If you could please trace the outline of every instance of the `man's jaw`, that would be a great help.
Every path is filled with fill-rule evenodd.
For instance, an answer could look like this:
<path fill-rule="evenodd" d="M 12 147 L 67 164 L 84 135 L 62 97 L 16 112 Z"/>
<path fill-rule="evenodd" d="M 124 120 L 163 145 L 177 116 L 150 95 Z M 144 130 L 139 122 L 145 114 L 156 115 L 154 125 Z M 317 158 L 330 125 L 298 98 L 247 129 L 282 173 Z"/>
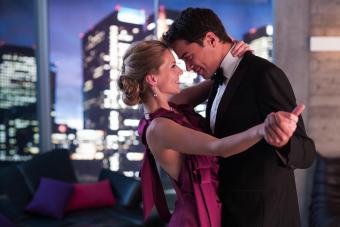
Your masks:
<path fill-rule="evenodd" d="M 201 69 L 203 70 L 196 72 L 198 71 L 195 71 L 197 74 L 205 79 L 211 79 L 213 76 L 214 75 L 207 72 L 208 71 Z"/>

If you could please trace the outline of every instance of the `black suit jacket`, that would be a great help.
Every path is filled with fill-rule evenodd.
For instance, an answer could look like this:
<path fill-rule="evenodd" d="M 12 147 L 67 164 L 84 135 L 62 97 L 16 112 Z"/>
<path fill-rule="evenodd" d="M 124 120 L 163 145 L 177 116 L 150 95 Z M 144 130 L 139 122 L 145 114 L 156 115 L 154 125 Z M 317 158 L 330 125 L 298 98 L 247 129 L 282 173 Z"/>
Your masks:
<path fill-rule="evenodd" d="M 300 226 L 298 203 L 293 169 L 298 168 L 308 168 L 312 163 L 316 154 L 314 142 L 306 134 L 303 121 L 300 116 L 295 133 L 285 147 L 278 149 L 268 144 L 263 140 L 244 152 L 228 158 L 220 158 L 219 178 L 220 182 L 219 193 L 223 205 L 222 224 L 228 227 L 250 227 L 254 226 L 275 227 L 289 227 Z M 273 64 L 266 60 L 247 52 L 244 56 L 229 83 L 219 105 L 217 113 L 214 133 L 216 137 L 220 138 L 241 132 L 255 125 L 263 122 L 269 113 L 281 110 L 286 111 L 292 111 L 296 105 L 296 100 L 291 86 L 283 71 Z M 217 91 L 218 84 L 214 83 L 207 105 L 207 118 L 209 123 L 211 106 Z"/>

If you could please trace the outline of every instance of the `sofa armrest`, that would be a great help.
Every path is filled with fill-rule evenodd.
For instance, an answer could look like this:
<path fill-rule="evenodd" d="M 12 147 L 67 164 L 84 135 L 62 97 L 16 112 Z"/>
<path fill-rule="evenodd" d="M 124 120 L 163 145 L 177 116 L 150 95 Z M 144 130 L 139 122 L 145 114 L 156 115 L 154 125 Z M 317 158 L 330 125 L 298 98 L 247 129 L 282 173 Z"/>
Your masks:
<path fill-rule="evenodd" d="M 109 179 L 112 189 L 113 194 L 114 194 L 117 199 L 117 204 L 123 206 L 123 207 L 134 208 L 140 207 L 141 201 L 141 187 L 140 180 L 131 177 L 127 177 L 121 173 L 112 171 L 107 169 L 102 169 L 99 176 L 99 180 Z"/>
<path fill-rule="evenodd" d="M 340 189 L 339 191 L 340 183 L 340 158 L 328 158 L 318 155 L 314 174 L 313 187 L 312 197 L 311 201 L 309 217 L 309 226 L 313 227 L 324 226 L 337 226 L 340 222 Z"/>
<path fill-rule="evenodd" d="M 0 169 L 0 185 L 1 203 L 3 204 L 7 203 L 11 203 L 15 209 L 16 209 L 20 212 L 24 212 L 25 207 L 29 202 L 32 199 L 33 193 L 28 185 L 26 180 L 17 166 L 14 165 L 6 167 Z"/>
<path fill-rule="evenodd" d="M 23 216 L 23 213 L 15 207 L 7 194 L 1 194 L 0 197 L 0 213 L 8 219 L 12 221 L 14 221 L 18 219 Z"/>

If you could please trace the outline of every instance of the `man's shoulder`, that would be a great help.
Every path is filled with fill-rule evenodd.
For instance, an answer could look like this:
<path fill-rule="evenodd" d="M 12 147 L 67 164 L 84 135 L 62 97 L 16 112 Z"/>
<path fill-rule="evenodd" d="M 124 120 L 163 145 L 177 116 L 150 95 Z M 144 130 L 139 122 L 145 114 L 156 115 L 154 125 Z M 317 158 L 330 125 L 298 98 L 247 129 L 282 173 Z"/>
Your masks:
<path fill-rule="evenodd" d="M 273 63 L 269 61 L 268 60 L 258 56 L 254 54 L 248 54 L 247 57 L 247 59 L 249 67 L 252 67 L 252 69 L 265 70 L 275 69 L 279 69 L 279 67 Z"/>
<path fill-rule="evenodd" d="M 247 69 L 248 74 L 254 75 L 255 74 L 256 74 L 258 79 L 259 75 L 261 77 L 271 76 L 286 77 L 286 75 L 284 71 L 276 65 L 268 60 L 255 55 L 251 53 L 244 56 L 244 64 Z"/>

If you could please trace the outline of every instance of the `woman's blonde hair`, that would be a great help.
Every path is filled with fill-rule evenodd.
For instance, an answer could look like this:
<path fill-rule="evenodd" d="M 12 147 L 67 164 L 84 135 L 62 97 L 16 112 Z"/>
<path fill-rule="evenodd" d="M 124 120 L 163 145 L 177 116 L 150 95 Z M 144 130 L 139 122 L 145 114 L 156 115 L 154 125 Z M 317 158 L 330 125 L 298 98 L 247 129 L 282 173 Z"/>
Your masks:
<path fill-rule="evenodd" d="M 147 41 L 142 41 L 132 44 L 125 54 L 123 58 L 123 63 L 121 71 L 118 81 L 118 86 L 123 93 L 123 99 L 124 103 L 131 106 L 144 102 L 145 94 L 147 87 L 144 79 L 147 74 L 158 73 L 159 68 L 163 63 L 163 58 L 165 51 L 169 48 L 166 44 L 160 41 L 154 40 L 149 40 Z"/>

